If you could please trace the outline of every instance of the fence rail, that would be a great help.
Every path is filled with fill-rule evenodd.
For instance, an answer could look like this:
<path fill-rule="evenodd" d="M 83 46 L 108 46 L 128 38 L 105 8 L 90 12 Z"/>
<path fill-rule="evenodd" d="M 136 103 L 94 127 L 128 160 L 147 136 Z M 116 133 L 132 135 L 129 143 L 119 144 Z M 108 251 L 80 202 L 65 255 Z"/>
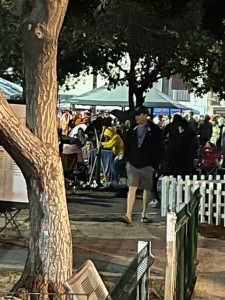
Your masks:
<path fill-rule="evenodd" d="M 186 204 L 190 201 L 191 196 L 198 187 L 201 195 L 199 214 L 199 220 L 201 223 L 205 223 L 225 226 L 225 177 L 216 176 L 214 179 L 213 176 L 208 176 L 208 179 L 203 176 L 199 178 L 196 176 L 191 177 L 186 176 L 184 180 L 179 176 L 176 178 L 170 176 L 168 177 L 162 177 L 162 194 L 161 215 L 165 217 L 168 211 L 178 212 Z"/>

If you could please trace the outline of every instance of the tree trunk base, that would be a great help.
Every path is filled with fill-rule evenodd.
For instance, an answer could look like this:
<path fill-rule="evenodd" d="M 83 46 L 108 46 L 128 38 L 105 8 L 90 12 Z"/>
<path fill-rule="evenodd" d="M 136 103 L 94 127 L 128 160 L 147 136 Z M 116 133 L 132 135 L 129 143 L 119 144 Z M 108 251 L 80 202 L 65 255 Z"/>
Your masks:
<path fill-rule="evenodd" d="M 27 300 L 34 299 L 40 299 L 40 296 L 42 300 L 47 299 L 63 299 L 67 298 L 67 293 L 65 287 L 60 283 L 58 284 L 50 282 L 47 282 L 43 280 L 44 279 L 30 277 L 25 281 L 20 279 L 14 286 L 11 292 L 15 293 L 15 297 L 21 299 Z"/>

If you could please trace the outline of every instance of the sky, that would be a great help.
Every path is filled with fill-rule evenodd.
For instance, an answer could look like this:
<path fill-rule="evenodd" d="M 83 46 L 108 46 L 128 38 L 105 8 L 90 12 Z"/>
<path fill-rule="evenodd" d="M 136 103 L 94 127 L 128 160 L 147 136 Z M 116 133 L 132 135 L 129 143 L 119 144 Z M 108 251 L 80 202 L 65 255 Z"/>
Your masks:
<path fill-rule="evenodd" d="M 78 96 L 82 95 L 82 94 L 90 91 L 93 90 L 93 75 L 87 75 L 84 77 L 80 77 L 80 80 L 76 84 L 75 89 L 65 90 L 62 86 L 60 89 L 60 93 L 66 94 L 69 95 L 74 95 Z M 99 75 L 97 77 L 97 87 L 103 86 L 104 85 L 106 80 L 104 79 Z M 73 81 L 74 80 L 71 80 L 71 85 Z"/>

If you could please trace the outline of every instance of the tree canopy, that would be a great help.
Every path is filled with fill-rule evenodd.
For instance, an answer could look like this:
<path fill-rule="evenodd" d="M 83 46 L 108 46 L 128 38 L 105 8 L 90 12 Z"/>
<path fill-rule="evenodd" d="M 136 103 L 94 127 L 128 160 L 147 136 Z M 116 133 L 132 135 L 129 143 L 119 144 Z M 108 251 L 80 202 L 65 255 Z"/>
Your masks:
<path fill-rule="evenodd" d="M 225 14 L 225 0 L 220 0 L 215 3 L 213 0 L 205 0 L 203 6 L 204 12 L 205 12 L 202 18 L 202 26 L 197 30 L 193 34 L 187 43 L 190 55 L 186 59 L 186 64 L 183 68 L 182 74 L 184 81 L 188 83 L 190 87 L 190 90 L 196 91 L 199 96 L 211 90 L 217 94 L 223 100 L 225 96 L 225 78 L 224 74 L 225 60 L 225 26 L 224 22 Z"/>
<path fill-rule="evenodd" d="M 11 80 L 15 82 L 21 82 L 23 75 L 22 47 L 21 38 L 21 34 L 20 25 L 15 6 L 9 1 L 4 0 L 0 0 L 0 47 L 1 51 L 0 52 L 0 76 L 6 79 Z"/>
<path fill-rule="evenodd" d="M 225 80 L 223 75 L 224 57 L 224 27 L 223 23 L 225 0 L 218 0 L 216 6 L 213 0 L 184 0 L 180 1 L 170 0 L 164 1 L 160 0 L 148 1 L 125 0 L 103 1 L 99 10 L 99 1 L 83 0 L 74 1 L 70 0 L 59 41 L 58 64 L 58 80 L 62 84 L 69 72 L 78 76 L 81 71 L 105 74 L 111 86 L 122 84 L 126 80 L 135 81 L 136 92 L 141 92 L 160 78 L 167 77 L 178 72 L 191 89 L 196 90 L 199 95 L 211 89 L 223 95 Z M 8 1 L 1 0 L 0 36 L 2 36 L 2 50 L 0 56 L 0 76 L 17 81 L 23 77 L 21 53 L 21 43 L 19 37 L 19 25 L 14 11 Z M 11 75 L 6 72 L 10 67 L 14 71 Z M 5 24 L 8 35 L 2 30 Z M 6 36 L 13 37 L 7 41 Z"/>
<path fill-rule="evenodd" d="M 173 1 L 169 0 L 165 1 L 139 1 L 133 0 L 125 1 L 118 0 L 114 1 L 110 1 L 106 9 L 105 13 L 98 14 L 89 19 L 84 18 L 81 20 L 75 16 L 66 18 L 67 30 L 61 34 L 61 38 L 67 36 L 67 52 L 59 52 L 59 57 L 65 64 L 60 63 L 62 73 L 66 71 L 72 72 L 73 69 L 79 70 L 77 63 L 81 62 L 82 66 L 81 69 L 92 67 L 94 73 L 101 72 L 106 75 L 110 85 L 114 86 L 128 81 L 132 91 L 136 96 L 139 105 L 143 103 L 143 92 L 159 79 L 165 77 L 170 77 L 172 74 L 179 73 L 180 62 L 189 54 L 186 50 L 189 36 L 193 31 L 201 25 L 201 6 L 199 1 Z M 72 19 L 73 27 L 80 30 L 72 31 L 67 29 Z"/>

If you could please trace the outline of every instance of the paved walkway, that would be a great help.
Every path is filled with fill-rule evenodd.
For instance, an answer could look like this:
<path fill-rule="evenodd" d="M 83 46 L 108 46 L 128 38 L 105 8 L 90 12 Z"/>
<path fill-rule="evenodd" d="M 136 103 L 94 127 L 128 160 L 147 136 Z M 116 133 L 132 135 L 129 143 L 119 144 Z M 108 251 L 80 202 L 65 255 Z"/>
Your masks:
<path fill-rule="evenodd" d="M 140 221 L 140 209 L 141 203 L 140 199 L 137 200 L 133 225 L 126 225 L 116 221 L 119 213 L 123 212 L 126 205 L 126 199 L 113 199 L 108 196 L 103 198 L 93 199 L 86 199 L 81 197 L 74 199 L 74 204 L 68 204 L 71 221 L 71 227 L 73 235 L 74 257 L 74 268 L 78 268 L 85 260 L 89 258 L 93 260 L 99 272 L 103 274 L 121 274 L 132 259 L 136 252 L 138 240 L 152 241 L 152 252 L 155 257 L 155 261 L 150 275 L 157 279 L 163 279 L 165 274 L 166 260 L 165 229 L 165 224 L 163 219 L 159 215 L 159 210 L 149 210 L 149 217 L 153 218 L 153 223 L 149 224 L 142 224 Z M 199 261 L 198 270 L 198 279 L 196 285 L 195 292 L 192 299 L 225 299 L 225 241 L 214 239 L 205 238 L 200 236 L 199 240 L 198 257 Z M 18 239 L 16 234 L 10 231 L 8 233 L 10 238 L 0 239 L 0 270 L 8 268 L 22 270 L 26 260 L 27 253 L 28 227 L 28 223 L 24 222 L 27 217 L 27 211 L 24 210 L 19 217 L 20 227 L 23 237 Z"/>

